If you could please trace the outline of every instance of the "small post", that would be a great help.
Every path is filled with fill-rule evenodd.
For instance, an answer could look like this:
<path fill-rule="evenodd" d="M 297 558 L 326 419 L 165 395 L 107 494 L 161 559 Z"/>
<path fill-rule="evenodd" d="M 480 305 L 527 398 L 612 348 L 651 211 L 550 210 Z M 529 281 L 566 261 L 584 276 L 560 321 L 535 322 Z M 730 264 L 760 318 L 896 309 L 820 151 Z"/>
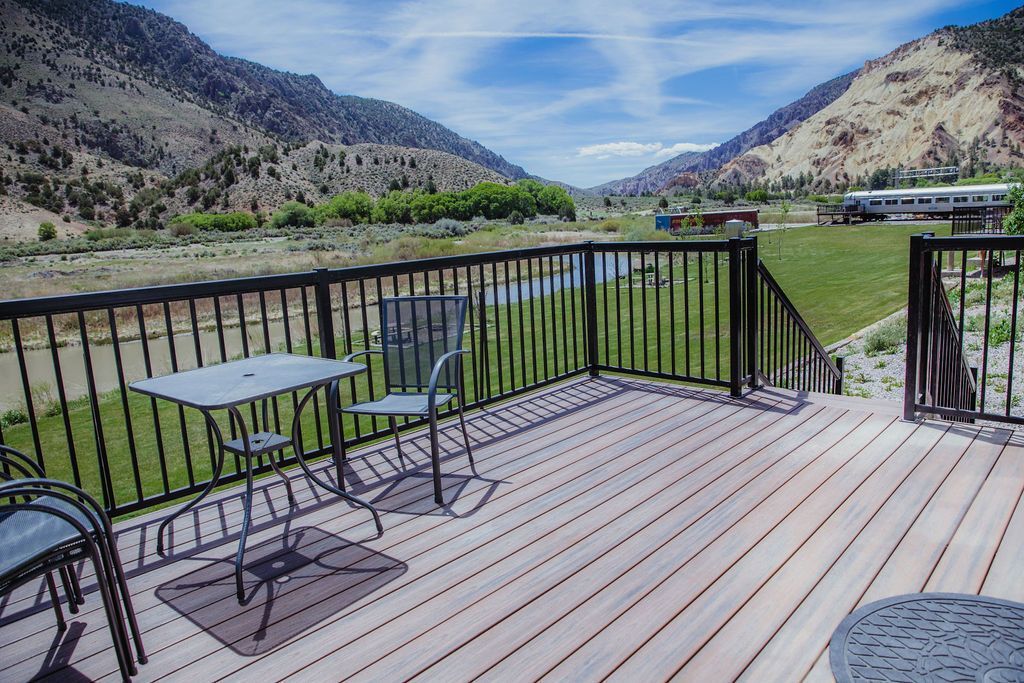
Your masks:
<path fill-rule="evenodd" d="M 918 384 L 920 331 L 921 325 L 921 302 L 925 295 L 921 288 L 924 280 L 924 234 L 917 234 L 910 237 L 907 321 L 907 336 L 903 420 L 914 421 L 916 413 L 915 408 Z"/>
<path fill-rule="evenodd" d="M 839 376 L 835 386 L 835 395 L 842 395 L 844 387 L 844 357 L 837 356 L 835 360 L 836 366 L 839 372 Z"/>
<path fill-rule="evenodd" d="M 584 262 L 584 283 L 585 327 L 584 331 L 586 340 L 587 358 L 590 376 L 595 377 L 599 375 L 597 327 L 596 276 L 595 256 L 593 246 L 593 241 L 588 240 L 583 254 Z"/>
<path fill-rule="evenodd" d="M 746 348 L 747 372 L 749 376 L 748 388 L 753 389 L 759 388 L 758 375 L 758 364 L 759 360 L 757 356 L 759 312 L 757 270 L 759 261 L 757 236 L 749 237 L 751 245 L 746 254 L 745 260 L 746 272 Z"/>
<path fill-rule="evenodd" d="M 316 277 L 315 291 L 317 306 L 317 316 L 320 353 L 323 358 L 336 359 L 336 352 L 334 326 L 328 269 L 324 268 L 315 268 L 314 272 Z"/>
<path fill-rule="evenodd" d="M 730 394 L 734 397 L 742 397 L 742 362 L 743 344 L 742 323 L 743 309 L 742 304 L 740 250 L 742 243 L 742 238 L 729 238 L 728 244 L 729 291 L 730 367 Z"/>

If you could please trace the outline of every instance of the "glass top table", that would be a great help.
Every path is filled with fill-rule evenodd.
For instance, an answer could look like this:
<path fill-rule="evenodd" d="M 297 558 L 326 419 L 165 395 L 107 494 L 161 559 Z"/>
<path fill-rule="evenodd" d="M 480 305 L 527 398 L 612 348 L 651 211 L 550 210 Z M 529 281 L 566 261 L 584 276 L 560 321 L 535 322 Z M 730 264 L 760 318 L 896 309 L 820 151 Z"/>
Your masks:
<path fill-rule="evenodd" d="M 245 601 L 242 572 L 245 544 L 250 524 L 253 488 L 253 458 L 292 447 L 299 465 L 307 477 L 318 486 L 371 511 L 379 535 L 384 530 L 374 506 L 342 490 L 342 435 L 339 422 L 338 381 L 366 371 L 364 364 L 276 352 L 141 380 L 129 385 L 132 390 L 141 394 L 200 410 L 218 443 L 215 468 L 210 481 L 199 495 L 164 519 L 158 528 L 157 549 L 162 554 L 164 530 L 174 519 L 195 506 L 217 485 L 223 469 L 225 452 L 232 452 L 244 458 L 246 481 L 243 521 L 235 563 L 237 597 L 241 604 Z M 300 435 L 301 414 L 306 405 L 320 388 L 327 393 L 327 412 L 332 450 L 337 470 L 339 488 L 314 475 L 304 460 Z M 295 407 L 290 438 L 268 431 L 250 433 L 238 407 L 261 402 L 264 431 L 268 426 L 267 400 L 297 391 L 306 391 Z M 217 410 L 226 410 L 240 437 L 225 442 L 219 425 L 211 414 Z M 273 469 L 285 482 L 290 503 L 295 504 L 290 482 L 271 454 L 268 459 Z"/>
<path fill-rule="evenodd" d="M 829 648 L 830 664 L 837 683 L 851 683 L 855 681 L 893 681 L 1005 683 L 1024 681 L 1024 604 L 978 595 L 942 593 L 917 593 L 892 597 L 867 604 L 846 617 L 832 636 Z"/>

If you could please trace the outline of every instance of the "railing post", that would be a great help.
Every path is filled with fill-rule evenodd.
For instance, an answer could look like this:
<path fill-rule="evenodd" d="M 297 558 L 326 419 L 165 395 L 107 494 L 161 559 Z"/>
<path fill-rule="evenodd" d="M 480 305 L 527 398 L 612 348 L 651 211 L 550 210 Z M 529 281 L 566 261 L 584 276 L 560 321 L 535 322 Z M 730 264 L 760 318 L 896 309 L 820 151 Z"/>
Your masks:
<path fill-rule="evenodd" d="M 328 269 L 324 268 L 315 268 L 314 272 L 316 276 L 315 290 L 317 306 L 317 315 L 319 342 L 321 357 L 333 359 L 337 357 L 336 352 L 335 337 Z"/>
<path fill-rule="evenodd" d="M 844 357 L 837 356 L 835 362 L 836 362 L 836 366 L 839 372 L 839 376 L 836 382 L 835 389 L 835 395 L 842 395 L 844 387 Z"/>
<path fill-rule="evenodd" d="M 587 358 L 590 376 L 595 377 L 599 375 L 598 366 L 597 313 L 596 290 L 596 274 L 595 257 L 592 240 L 588 240 L 583 254 L 584 260 L 584 283 L 585 327 Z"/>
<path fill-rule="evenodd" d="M 729 299 L 730 359 L 730 394 L 734 397 L 740 397 L 742 393 L 742 351 L 744 342 L 742 331 L 742 321 L 743 309 L 742 304 L 740 250 L 742 243 L 741 238 L 729 238 L 728 243 Z"/>
<path fill-rule="evenodd" d="M 759 388 L 758 377 L 758 359 L 757 355 L 759 310 L 757 268 L 759 259 L 757 237 L 753 236 L 749 238 L 751 246 L 746 252 L 744 265 L 746 270 L 746 354 L 747 366 L 746 370 L 749 376 L 748 386 L 751 390 Z"/>
<path fill-rule="evenodd" d="M 921 337 L 922 301 L 925 297 L 923 286 L 926 279 L 924 273 L 924 234 L 911 235 L 910 242 L 907 318 L 907 333 L 903 419 L 914 422 L 916 414 L 915 408 L 919 378 L 919 364 Z"/>

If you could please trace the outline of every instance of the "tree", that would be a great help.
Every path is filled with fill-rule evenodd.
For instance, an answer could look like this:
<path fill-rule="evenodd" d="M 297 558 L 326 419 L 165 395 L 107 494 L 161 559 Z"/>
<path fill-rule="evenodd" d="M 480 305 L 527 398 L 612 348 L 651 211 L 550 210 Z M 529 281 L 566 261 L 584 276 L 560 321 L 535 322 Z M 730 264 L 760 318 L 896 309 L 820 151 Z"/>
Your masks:
<path fill-rule="evenodd" d="M 280 209 L 271 216 L 271 227 L 275 228 L 288 227 L 310 227 L 314 225 L 314 215 L 312 210 L 303 203 L 294 201 L 288 201 L 280 207 Z"/>
<path fill-rule="evenodd" d="M 57 236 L 56 226 L 50 221 L 40 223 L 38 230 L 38 236 L 40 241 L 49 241 L 55 239 Z"/>
<path fill-rule="evenodd" d="M 525 219 L 521 212 L 517 210 L 513 210 L 510 214 L 508 219 L 511 225 L 521 225 L 524 223 Z"/>
<path fill-rule="evenodd" d="M 781 261 L 782 259 L 782 243 L 787 230 L 787 219 L 792 207 L 790 203 L 786 200 L 783 200 L 779 207 L 779 219 L 777 227 L 779 233 L 778 246 L 778 256 Z"/>
<path fill-rule="evenodd" d="M 667 209 L 668 207 L 668 199 L 663 196 L 659 199 L 658 206 L 663 209 Z"/>
<path fill-rule="evenodd" d="M 609 196 L 605 196 L 603 199 L 604 206 L 609 209 L 612 205 L 612 201 Z"/>
<path fill-rule="evenodd" d="M 1010 188 L 1008 197 L 1013 206 L 1012 210 L 1003 220 L 1003 224 L 1006 234 L 1011 235 L 1019 235 L 1024 234 L 1024 185 L 1016 184 Z"/>
<path fill-rule="evenodd" d="M 321 223 L 329 219 L 348 219 L 357 224 L 370 222 L 374 204 L 372 198 L 364 192 L 345 192 L 331 198 L 327 203 L 317 206 L 315 212 L 317 222 Z"/>

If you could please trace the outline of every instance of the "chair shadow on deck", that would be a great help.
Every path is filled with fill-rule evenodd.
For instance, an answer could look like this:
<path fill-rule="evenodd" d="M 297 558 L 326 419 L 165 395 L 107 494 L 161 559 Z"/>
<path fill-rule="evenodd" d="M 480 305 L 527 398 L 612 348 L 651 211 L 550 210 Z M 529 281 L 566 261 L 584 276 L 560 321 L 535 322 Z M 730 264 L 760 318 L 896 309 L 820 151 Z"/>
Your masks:
<path fill-rule="evenodd" d="M 243 656 L 254 656 L 267 652 L 379 590 L 405 573 L 408 567 L 404 562 L 313 527 L 300 527 L 280 537 L 246 549 L 244 576 L 247 603 L 240 606 L 234 598 L 233 552 L 198 569 L 158 586 L 156 592 L 157 597 L 228 648 Z"/>

